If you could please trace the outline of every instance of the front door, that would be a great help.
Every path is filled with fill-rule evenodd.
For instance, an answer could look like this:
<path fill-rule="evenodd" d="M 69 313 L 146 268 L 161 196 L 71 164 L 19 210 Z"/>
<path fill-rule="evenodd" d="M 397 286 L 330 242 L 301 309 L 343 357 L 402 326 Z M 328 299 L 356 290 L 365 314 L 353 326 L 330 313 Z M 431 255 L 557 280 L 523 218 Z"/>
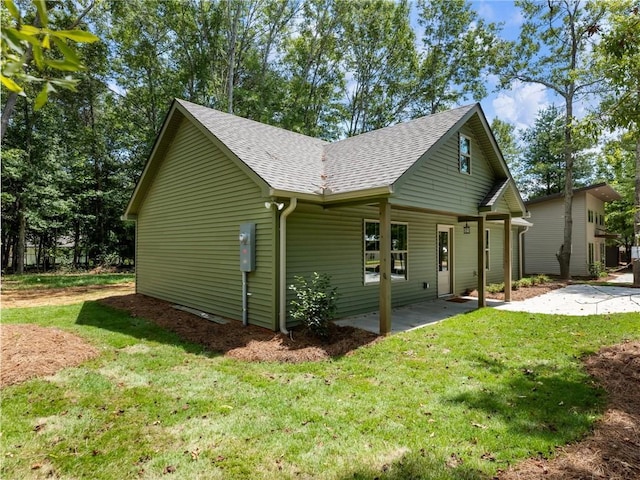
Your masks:
<path fill-rule="evenodd" d="M 438 264 L 438 281 L 437 290 L 438 296 L 444 296 L 452 294 L 452 272 L 451 274 L 453 256 L 452 245 L 452 234 L 453 230 L 451 226 L 438 225 L 438 256 L 437 260 Z"/>

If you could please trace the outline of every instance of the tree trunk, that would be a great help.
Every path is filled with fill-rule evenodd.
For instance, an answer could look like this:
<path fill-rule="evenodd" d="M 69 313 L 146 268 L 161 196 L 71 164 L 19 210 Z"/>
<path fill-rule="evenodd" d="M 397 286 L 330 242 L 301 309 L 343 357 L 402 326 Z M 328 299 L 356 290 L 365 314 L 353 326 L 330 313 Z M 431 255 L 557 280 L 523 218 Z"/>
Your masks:
<path fill-rule="evenodd" d="M 573 188 L 573 173 L 572 124 L 572 105 L 571 96 L 567 96 L 564 136 L 565 183 L 564 190 L 564 230 L 563 243 L 559 251 L 556 256 L 560 267 L 560 278 L 567 280 L 571 279 L 570 263 L 572 244 L 572 227 L 573 223 L 572 214 Z"/>
<path fill-rule="evenodd" d="M 18 223 L 18 233 L 16 247 L 16 255 L 15 259 L 16 261 L 14 271 L 15 273 L 20 275 L 24 273 L 25 242 L 26 228 L 26 220 L 22 201 L 18 200 L 18 209 L 17 213 Z"/>
<path fill-rule="evenodd" d="M 634 244 L 640 249 L 640 133 L 638 133 L 636 140 L 636 147 L 635 158 L 636 162 L 635 167 L 635 200 L 634 223 Z M 633 279 L 633 287 L 640 287 L 640 259 L 636 258 L 632 263 Z"/>

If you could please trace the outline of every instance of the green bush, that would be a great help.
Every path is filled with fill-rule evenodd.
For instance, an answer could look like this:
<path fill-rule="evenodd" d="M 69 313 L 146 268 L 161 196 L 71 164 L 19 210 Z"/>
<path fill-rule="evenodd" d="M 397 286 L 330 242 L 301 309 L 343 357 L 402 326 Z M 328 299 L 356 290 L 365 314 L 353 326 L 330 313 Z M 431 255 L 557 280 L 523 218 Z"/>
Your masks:
<path fill-rule="evenodd" d="M 493 294 L 497 293 L 504 292 L 504 283 L 496 283 L 492 284 L 487 285 L 487 292 Z"/>
<path fill-rule="evenodd" d="M 314 272 L 310 281 L 307 281 L 304 277 L 298 276 L 294 277 L 295 283 L 288 288 L 295 293 L 296 299 L 291 301 L 291 307 L 290 314 L 293 319 L 300 321 L 315 335 L 324 340 L 328 339 L 329 335 L 329 321 L 334 318 L 337 308 L 337 287 L 331 287 L 330 276 L 326 274 L 320 274 Z"/>
<path fill-rule="evenodd" d="M 591 278 L 596 279 L 607 276 L 607 272 L 605 267 L 603 263 L 601 262 L 594 262 L 589 265 L 589 273 Z"/>

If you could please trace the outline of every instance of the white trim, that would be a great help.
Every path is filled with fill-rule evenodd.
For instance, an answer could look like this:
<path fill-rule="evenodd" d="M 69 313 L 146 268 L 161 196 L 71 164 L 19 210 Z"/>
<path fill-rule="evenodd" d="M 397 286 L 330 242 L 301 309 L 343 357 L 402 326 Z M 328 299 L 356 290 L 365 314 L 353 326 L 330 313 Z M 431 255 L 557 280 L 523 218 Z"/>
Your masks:
<path fill-rule="evenodd" d="M 362 240 L 363 244 L 362 256 L 363 286 L 379 285 L 380 283 L 379 278 L 367 281 L 366 258 L 367 251 L 366 248 L 366 227 L 367 223 L 373 223 L 380 224 L 380 220 L 363 218 Z M 404 268 L 405 273 L 403 277 L 396 275 L 391 277 L 392 282 L 409 282 L 408 259 L 410 250 L 409 247 L 409 223 L 407 222 L 392 221 L 391 225 L 406 225 L 406 250 L 391 250 L 391 253 L 405 253 Z M 379 250 L 377 250 L 377 251 L 379 255 Z"/>
<path fill-rule="evenodd" d="M 468 136 L 460 132 L 459 131 L 458 144 L 458 161 L 459 173 L 467 175 L 471 175 L 472 171 L 472 139 Z M 469 146 L 469 150 L 468 154 L 465 153 L 463 154 L 460 147 L 463 139 L 468 141 Z M 468 171 L 463 171 L 461 167 L 462 167 L 461 159 L 463 156 L 468 158 Z"/>
<path fill-rule="evenodd" d="M 436 224 L 436 260 L 435 264 L 436 274 L 436 295 L 439 297 L 445 297 L 454 294 L 455 288 L 455 226 L 451 224 Z M 449 232 L 449 240 L 448 265 L 450 289 L 449 293 L 443 294 L 442 295 L 438 294 L 439 286 L 439 271 L 438 267 L 439 261 L 439 233 L 445 231 Z"/>

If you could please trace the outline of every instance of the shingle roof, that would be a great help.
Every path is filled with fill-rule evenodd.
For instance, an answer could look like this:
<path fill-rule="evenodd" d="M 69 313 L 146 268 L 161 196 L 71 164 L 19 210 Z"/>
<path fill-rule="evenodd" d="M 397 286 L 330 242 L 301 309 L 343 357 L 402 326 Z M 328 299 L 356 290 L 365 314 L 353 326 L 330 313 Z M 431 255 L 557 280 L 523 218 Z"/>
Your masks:
<path fill-rule="evenodd" d="M 468 113 L 476 105 L 470 105 L 428 116 L 331 143 L 218 111 L 182 100 L 177 100 L 193 117 L 267 183 L 271 188 L 300 193 L 344 193 L 391 185 Z"/>
<path fill-rule="evenodd" d="M 177 100 L 188 112 L 251 169 L 273 188 L 304 193 L 320 193 L 323 149 L 327 142 L 300 134 L 208 108 L 182 100 Z"/>
<path fill-rule="evenodd" d="M 382 186 L 391 185 L 455 125 L 474 105 L 462 107 L 373 131 L 330 144 L 325 147 L 327 184 L 332 194 Z"/>

